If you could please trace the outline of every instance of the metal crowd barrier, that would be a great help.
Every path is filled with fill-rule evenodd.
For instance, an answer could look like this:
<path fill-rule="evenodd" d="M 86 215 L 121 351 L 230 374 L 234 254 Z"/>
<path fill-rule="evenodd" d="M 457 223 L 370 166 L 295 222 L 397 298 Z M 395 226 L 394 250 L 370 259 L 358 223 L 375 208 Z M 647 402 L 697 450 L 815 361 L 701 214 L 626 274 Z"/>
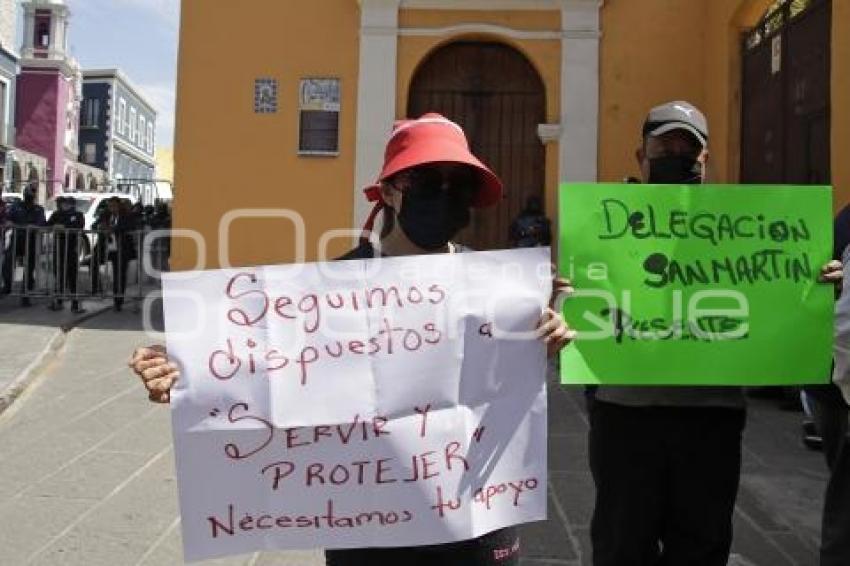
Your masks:
<path fill-rule="evenodd" d="M 0 227 L 0 295 L 70 301 L 80 301 L 90 299 L 120 299 L 141 301 L 148 293 L 159 288 L 159 273 L 167 270 L 170 251 L 170 240 L 160 231 L 153 232 L 149 227 L 133 231 L 89 230 L 54 227 L 14 226 Z M 145 265 L 153 268 L 150 272 L 145 269 Z"/>

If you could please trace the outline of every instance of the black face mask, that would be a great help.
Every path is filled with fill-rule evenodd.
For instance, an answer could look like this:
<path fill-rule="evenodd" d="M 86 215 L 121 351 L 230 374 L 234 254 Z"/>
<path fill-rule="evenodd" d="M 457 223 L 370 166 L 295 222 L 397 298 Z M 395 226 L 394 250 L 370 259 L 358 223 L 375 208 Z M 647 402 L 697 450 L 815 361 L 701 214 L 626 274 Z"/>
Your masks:
<path fill-rule="evenodd" d="M 418 195 L 414 192 L 409 192 L 404 194 L 400 211 L 397 216 L 400 226 L 412 243 L 425 250 L 431 251 L 439 249 L 447 244 L 452 237 L 469 223 L 470 217 L 469 208 L 460 203 L 448 192 L 427 196 Z"/>
<path fill-rule="evenodd" d="M 665 156 L 649 160 L 650 167 L 649 184 L 701 184 L 703 181 L 703 166 L 693 157 L 685 155 L 673 155 L 671 156 Z"/>

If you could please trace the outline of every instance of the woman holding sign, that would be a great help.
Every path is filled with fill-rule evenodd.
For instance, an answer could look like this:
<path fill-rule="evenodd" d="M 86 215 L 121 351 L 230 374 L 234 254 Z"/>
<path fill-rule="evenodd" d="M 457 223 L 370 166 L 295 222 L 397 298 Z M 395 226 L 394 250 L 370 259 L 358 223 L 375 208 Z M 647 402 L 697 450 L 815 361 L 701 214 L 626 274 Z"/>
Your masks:
<path fill-rule="evenodd" d="M 501 180 L 470 152 L 466 137 L 460 126 L 437 114 L 427 114 L 418 119 L 397 122 L 387 145 L 384 165 L 377 183 L 366 189 L 367 198 L 376 204 L 367 221 L 361 244 L 340 259 L 367 259 L 378 255 L 396 256 L 463 252 L 463 248 L 450 240 L 470 222 L 470 209 L 495 205 L 501 198 L 503 190 Z M 374 548 L 326 551 L 327 564 L 334 566 L 362 566 L 398 565 L 413 566 L 418 564 L 511 565 L 519 563 L 520 542 L 515 528 L 507 528 L 473 539 L 453 543 L 419 547 Z M 142 380 L 152 402 L 169 403 L 171 387 L 180 375 L 176 364 L 169 361 L 166 350 L 161 345 L 136 349 L 129 365 Z M 568 344 L 574 335 L 559 314 L 549 307 L 543 312 L 537 335 L 546 343 L 549 356 L 553 355 Z M 368 240 L 377 216 L 383 210 L 383 226 L 377 247 Z M 568 282 L 560 280 L 555 285 L 560 292 L 569 292 Z"/>

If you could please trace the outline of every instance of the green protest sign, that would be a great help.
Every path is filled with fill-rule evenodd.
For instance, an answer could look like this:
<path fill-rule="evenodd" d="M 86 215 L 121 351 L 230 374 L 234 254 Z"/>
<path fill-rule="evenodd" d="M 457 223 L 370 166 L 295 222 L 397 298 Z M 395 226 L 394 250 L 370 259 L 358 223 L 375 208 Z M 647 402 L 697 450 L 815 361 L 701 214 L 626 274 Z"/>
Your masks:
<path fill-rule="evenodd" d="M 572 279 L 577 293 L 563 304 L 565 318 L 579 333 L 577 340 L 562 352 L 561 381 L 576 384 L 711 385 L 766 385 L 824 383 L 828 380 L 832 348 L 833 286 L 817 282 L 821 267 L 830 260 L 832 249 L 832 188 L 820 186 L 735 186 L 731 185 L 663 186 L 624 184 L 566 184 L 560 188 L 560 275 Z"/>

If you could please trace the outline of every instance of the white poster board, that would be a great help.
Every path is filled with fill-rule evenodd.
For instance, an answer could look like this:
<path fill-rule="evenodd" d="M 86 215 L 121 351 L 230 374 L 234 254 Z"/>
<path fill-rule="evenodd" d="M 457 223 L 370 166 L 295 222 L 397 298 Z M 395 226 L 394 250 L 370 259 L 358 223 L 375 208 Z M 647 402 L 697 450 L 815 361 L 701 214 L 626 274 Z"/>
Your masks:
<path fill-rule="evenodd" d="M 163 277 L 168 354 L 182 366 L 182 376 L 172 393 L 173 423 L 185 557 L 194 560 L 268 549 L 376 547 L 432 544 L 473 538 L 508 525 L 545 519 L 547 497 L 545 347 L 533 332 L 551 293 L 550 249 L 539 248 L 168 274 Z"/>

